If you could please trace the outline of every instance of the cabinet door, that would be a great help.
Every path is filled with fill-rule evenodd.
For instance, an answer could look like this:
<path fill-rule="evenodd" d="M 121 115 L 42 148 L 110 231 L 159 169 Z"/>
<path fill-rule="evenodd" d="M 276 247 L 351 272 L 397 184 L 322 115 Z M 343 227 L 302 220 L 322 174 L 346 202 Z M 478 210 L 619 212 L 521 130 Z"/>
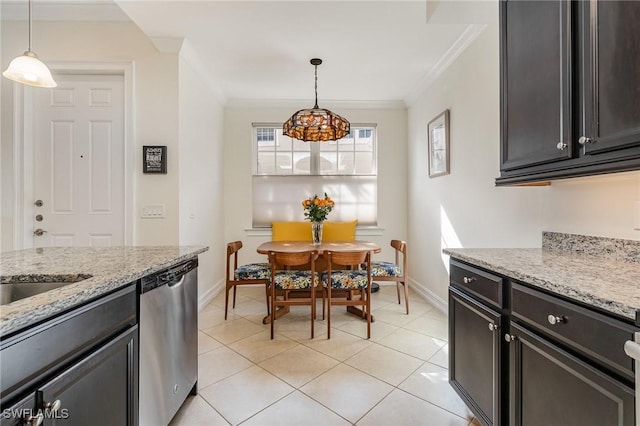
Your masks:
<path fill-rule="evenodd" d="M 584 145 L 585 153 L 590 154 L 640 145 L 640 24 L 640 1 L 600 1 L 592 0 L 581 4 L 582 24 L 584 28 L 582 43 L 582 64 L 583 70 L 582 83 L 584 118 L 581 135 L 589 138 Z"/>
<path fill-rule="evenodd" d="M 36 405 L 35 392 L 33 392 L 18 402 L 9 407 L 2 406 L 2 414 L 0 417 L 0 426 L 33 425 L 38 424 L 39 418 L 43 418 L 44 414 L 36 409 Z"/>
<path fill-rule="evenodd" d="M 572 103 L 571 2 L 567 0 L 538 1 L 510 0 L 500 2 L 501 97 L 501 170 L 505 171 L 563 160 L 572 157 L 574 150 L 572 144 Z"/>
<path fill-rule="evenodd" d="M 451 287 L 449 287 L 449 361 L 450 383 L 454 389 L 478 418 L 486 425 L 501 425 L 501 420 L 501 363 L 500 327 L 501 319 L 499 314 Z"/>
<path fill-rule="evenodd" d="M 518 325 L 511 323 L 509 340 L 510 366 L 510 425 L 545 425 L 582 426 L 586 425 L 613 426 L 634 426 L 634 390 L 608 376 Z"/>
<path fill-rule="evenodd" d="M 138 329 L 136 325 L 88 355 L 39 388 L 38 393 L 40 406 L 45 410 L 49 407 L 60 405 L 55 412 L 45 416 L 44 425 L 90 425 L 94 426 L 137 425 L 137 337 Z"/>

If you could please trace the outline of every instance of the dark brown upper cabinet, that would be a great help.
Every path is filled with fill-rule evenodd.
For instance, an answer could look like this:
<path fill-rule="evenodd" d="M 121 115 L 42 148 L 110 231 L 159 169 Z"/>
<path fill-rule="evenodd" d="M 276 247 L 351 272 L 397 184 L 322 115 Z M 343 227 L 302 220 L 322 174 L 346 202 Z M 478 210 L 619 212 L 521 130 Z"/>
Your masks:
<path fill-rule="evenodd" d="M 640 26 L 640 1 L 502 0 L 500 6 L 501 176 L 495 180 L 497 185 L 529 183 L 571 177 L 640 169 Z"/>

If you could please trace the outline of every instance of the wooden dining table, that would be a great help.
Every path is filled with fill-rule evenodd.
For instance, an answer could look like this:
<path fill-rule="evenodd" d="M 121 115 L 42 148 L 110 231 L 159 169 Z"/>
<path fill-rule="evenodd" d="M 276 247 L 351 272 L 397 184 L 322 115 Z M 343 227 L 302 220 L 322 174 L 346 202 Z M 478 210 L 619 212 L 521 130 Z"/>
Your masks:
<path fill-rule="evenodd" d="M 309 241 L 270 241 L 260 244 L 256 251 L 261 254 L 267 254 L 271 251 L 288 252 L 292 253 L 313 250 L 317 250 L 321 257 L 325 251 L 369 251 L 373 253 L 380 253 L 382 248 L 373 242 L 358 240 L 353 240 L 349 241 L 323 241 L 318 246 Z M 362 311 L 358 308 L 354 306 L 347 306 L 347 311 L 360 317 L 364 317 Z M 284 307 L 276 312 L 276 319 L 289 312 L 289 307 Z M 265 325 L 270 322 L 270 316 L 268 315 L 262 320 Z M 374 317 L 371 315 L 371 322 L 374 322 Z"/>

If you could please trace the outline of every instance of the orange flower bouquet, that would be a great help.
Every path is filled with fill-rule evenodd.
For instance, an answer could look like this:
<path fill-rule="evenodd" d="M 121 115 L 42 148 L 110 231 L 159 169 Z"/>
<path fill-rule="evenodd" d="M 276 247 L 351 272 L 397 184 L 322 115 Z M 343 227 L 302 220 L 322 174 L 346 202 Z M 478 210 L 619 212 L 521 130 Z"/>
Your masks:
<path fill-rule="evenodd" d="M 316 195 L 307 199 L 302 202 L 305 218 L 309 219 L 312 222 L 322 222 L 326 220 L 329 212 L 331 212 L 335 204 L 333 200 L 324 192 L 324 198 L 321 198 Z"/>

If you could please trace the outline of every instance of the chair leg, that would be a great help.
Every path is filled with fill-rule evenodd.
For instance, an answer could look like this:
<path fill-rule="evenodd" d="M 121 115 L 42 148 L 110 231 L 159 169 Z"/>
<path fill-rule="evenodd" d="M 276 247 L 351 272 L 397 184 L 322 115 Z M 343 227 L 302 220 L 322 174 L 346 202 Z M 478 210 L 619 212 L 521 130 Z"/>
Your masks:
<path fill-rule="evenodd" d="M 398 281 L 396 281 L 396 285 L 397 293 L 398 304 L 402 303 L 401 302 L 400 293 L 400 282 Z"/>
<path fill-rule="evenodd" d="M 328 292 L 327 301 L 327 339 L 330 339 L 331 335 L 331 288 L 329 284 L 327 292 Z"/>
<path fill-rule="evenodd" d="M 323 286 L 323 292 L 322 309 L 322 319 L 324 322 L 325 318 L 325 301 L 327 296 L 327 292 L 325 288 Z"/>
<path fill-rule="evenodd" d="M 316 313 L 316 301 L 315 292 L 316 294 L 315 283 L 312 287 L 311 294 L 311 337 L 313 340 L 314 336 L 314 329 Z"/>
<path fill-rule="evenodd" d="M 276 318 L 275 311 L 276 313 L 275 299 L 276 295 L 275 294 L 275 285 L 273 284 L 270 286 L 271 290 L 271 310 L 270 315 L 271 319 L 270 322 L 271 338 L 273 341 L 274 337 L 274 325 Z"/>
<path fill-rule="evenodd" d="M 225 315 L 224 319 L 227 320 L 228 305 L 229 297 L 229 290 L 230 288 L 228 283 L 226 284 L 225 295 Z"/>
<path fill-rule="evenodd" d="M 233 309 L 235 309 L 236 299 L 236 293 L 237 287 L 235 284 L 233 287 Z"/>
<path fill-rule="evenodd" d="M 371 315 L 372 317 L 371 310 L 371 288 L 370 285 L 367 289 L 366 294 L 366 309 L 363 309 L 363 311 L 366 311 L 367 329 L 367 339 L 370 339 L 371 335 Z"/>
<path fill-rule="evenodd" d="M 265 286 L 266 299 L 267 309 L 267 314 L 270 315 L 270 310 L 271 312 L 270 305 L 270 288 L 269 283 L 266 283 Z"/>
<path fill-rule="evenodd" d="M 408 283 L 405 281 L 402 282 L 404 289 L 405 298 L 406 310 L 406 314 L 409 315 L 409 294 Z"/>

